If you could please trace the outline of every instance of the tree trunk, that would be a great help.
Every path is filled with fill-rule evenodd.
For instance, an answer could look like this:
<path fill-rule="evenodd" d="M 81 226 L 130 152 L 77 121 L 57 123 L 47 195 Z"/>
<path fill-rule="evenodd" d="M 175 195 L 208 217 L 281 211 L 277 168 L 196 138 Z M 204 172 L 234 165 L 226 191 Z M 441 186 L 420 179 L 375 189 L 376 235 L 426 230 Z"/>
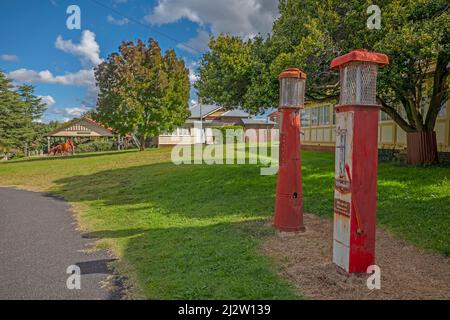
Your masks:
<path fill-rule="evenodd" d="M 145 150 L 145 146 L 146 138 L 147 137 L 143 136 L 140 138 L 140 151 L 144 151 Z"/>
<path fill-rule="evenodd" d="M 414 165 L 423 164 L 430 164 L 437 163 L 438 161 L 437 143 L 435 131 L 409 132 L 407 132 L 407 158 L 408 164 Z"/>

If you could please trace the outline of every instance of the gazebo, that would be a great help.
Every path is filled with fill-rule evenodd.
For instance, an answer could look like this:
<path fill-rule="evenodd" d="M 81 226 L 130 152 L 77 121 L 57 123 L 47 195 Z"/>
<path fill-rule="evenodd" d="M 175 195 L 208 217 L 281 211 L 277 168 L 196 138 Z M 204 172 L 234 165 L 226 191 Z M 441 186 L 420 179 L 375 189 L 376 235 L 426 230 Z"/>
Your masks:
<path fill-rule="evenodd" d="M 50 150 L 52 138 L 67 138 L 86 137 L 90 138 L 103 137 L 114 137 L 115 135 L 112 128 L 108 128 L 101 124 L 87 117 L 82 118 L 73 120 L 47 134 L 46 133 L 48 150 Z M 120 140 L 120 136 L 118 134 L 118 140 Z"/>

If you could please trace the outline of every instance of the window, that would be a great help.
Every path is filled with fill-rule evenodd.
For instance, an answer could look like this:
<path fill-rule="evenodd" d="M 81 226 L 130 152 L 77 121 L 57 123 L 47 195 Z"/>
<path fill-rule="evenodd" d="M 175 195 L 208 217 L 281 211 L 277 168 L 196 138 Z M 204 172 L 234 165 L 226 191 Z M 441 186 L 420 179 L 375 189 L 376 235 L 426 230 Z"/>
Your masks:
<path fill-rule="evenodd" d="M 180 136 L 190 136 L 190 130 L 187 128 L 177 128 L 177 135 Z"/>
<path fill-rule="evenodd" d="M 318 125 L 323 125 L 324 111 L 322 107 L 317 108 L 318 110 Z"/>
<path fill-rule="evenodd" d="M 318 108 L 314 108 L 312 109 L 311 110 L 311 125 L 313 126 L 317 126 L 318 124 Z"/>
<path fill-rule="evenodd" d="M 330 123 L 330 105 L 327 105 L 322 107 L 323 109 L 323 120 L 322 125 L 329 125 Z"/>
<path fill-rule="evenodd" d="M 165 135 L 176 136 L 190 136 L 190 129 L 188 128 L 178 128 L 173 131 L 174 132 L 168 133 Z"/>
<path fill-rule="evenodd" d="M 300 112 L 301 123 L 301 127 L 309 127 L 310 125 L 310 118 L 311 110 L 309 109 L 302 109 Z"/>
<path fill-rule="evenodd" d="M 329 125 L 330 123 L 330 109 L 331 105 L 326 105 L 324 106 L 318 107 L 311 109 L 311 124 L 314 126 Z"/>

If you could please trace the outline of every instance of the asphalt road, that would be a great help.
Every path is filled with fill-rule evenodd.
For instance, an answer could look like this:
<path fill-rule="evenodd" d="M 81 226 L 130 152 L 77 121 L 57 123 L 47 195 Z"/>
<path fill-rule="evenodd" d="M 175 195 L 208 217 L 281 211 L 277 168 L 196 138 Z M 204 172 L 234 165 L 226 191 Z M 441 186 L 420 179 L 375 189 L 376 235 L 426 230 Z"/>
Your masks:
<path fill-rule="evenodd" d="M 93 240 L 83 238 L 80 232 L 76 231 L 76 224 L 68 204 L 63 201 L 44 194 L 17 190 L 6 188 L 0 188 L 0 299 L 26 299 L 79 300 L 118 299 L 118 294 L 108 289 L 109 285 L 105 285 L 105 281 L 111 273 L 108 269 L 108 263 L 112 260 L 106 252 L 100 251 L 89 253 L 85 252 Z M 67 288 L 67 280 L 71 275 L 67 273 L 67 268 L 73 265 L 78 266 L 81 271 L 81 290 L 71 290 Z"/>

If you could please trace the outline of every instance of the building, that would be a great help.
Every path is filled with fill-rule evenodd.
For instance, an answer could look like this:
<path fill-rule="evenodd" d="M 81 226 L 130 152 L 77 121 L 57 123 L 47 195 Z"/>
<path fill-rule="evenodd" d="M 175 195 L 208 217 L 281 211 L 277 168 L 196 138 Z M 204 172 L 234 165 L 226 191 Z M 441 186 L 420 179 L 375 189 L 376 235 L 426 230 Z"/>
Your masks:
<path fill-rule="evenodd" d="M 302 146 L 304 149 L 317 150 L 334 150 L 335 138 L 335 123 L 334 102 L 324 102 L 320 103 L 312 102 L 307 102 L 304 109 L 301 110 Z M 406 149 L 407 141 L 407 137 L 406 132 L 402 129 L 385 113 L 380 110 L 379 121 L 379 125 L 378 144 L 380 149 L 391 149 L 402 150 Z M 435 129 L 437 137 L 438 152 L 450 152 L 450 101 L 442 108 L 437 119 Z M 276 118 L 277 114 L 272 114 L 270 118 Z M 425 103 L 423 103 L 424 112 L 426 107 Z"/>
<path fill-rule="evenodd" d="M 48 141 L 48 148 L 49 150 L 53 142 L 64 142 L 68 139 L 79 138 L 95 138 L 106 137 L 111 138 L 116 136 L 114 133 L 112 128 L 108 128 L 105 126 L 87 117 L 84 117 L 79 119 L 75 119 L 61 126 L 49 133 L 45 135 Z"/>
<path fill-rule="evenodd" d="M 196 105 L 190 109 L 191 115 L 186 121 L 184 125 L 178 128 L 171 133 L 164 134 L 159 136 L 159 146 L 169 146 L 179 144 L 190 144 L 203 143 L 210 144 L 214 143 L 214 138 L 212 129 L 217 127 L 232 126 L 241 126 L 245 130 L 253 129 L 258 131 L 258 135 L 265 139 L 269 139 L 270 135 L 269 131 L 277 124 L 269 119 L 262 119 L 252 118 L 250 114 L 240 109 L 226 110 L 223 107 L 215 105 Z"/>

